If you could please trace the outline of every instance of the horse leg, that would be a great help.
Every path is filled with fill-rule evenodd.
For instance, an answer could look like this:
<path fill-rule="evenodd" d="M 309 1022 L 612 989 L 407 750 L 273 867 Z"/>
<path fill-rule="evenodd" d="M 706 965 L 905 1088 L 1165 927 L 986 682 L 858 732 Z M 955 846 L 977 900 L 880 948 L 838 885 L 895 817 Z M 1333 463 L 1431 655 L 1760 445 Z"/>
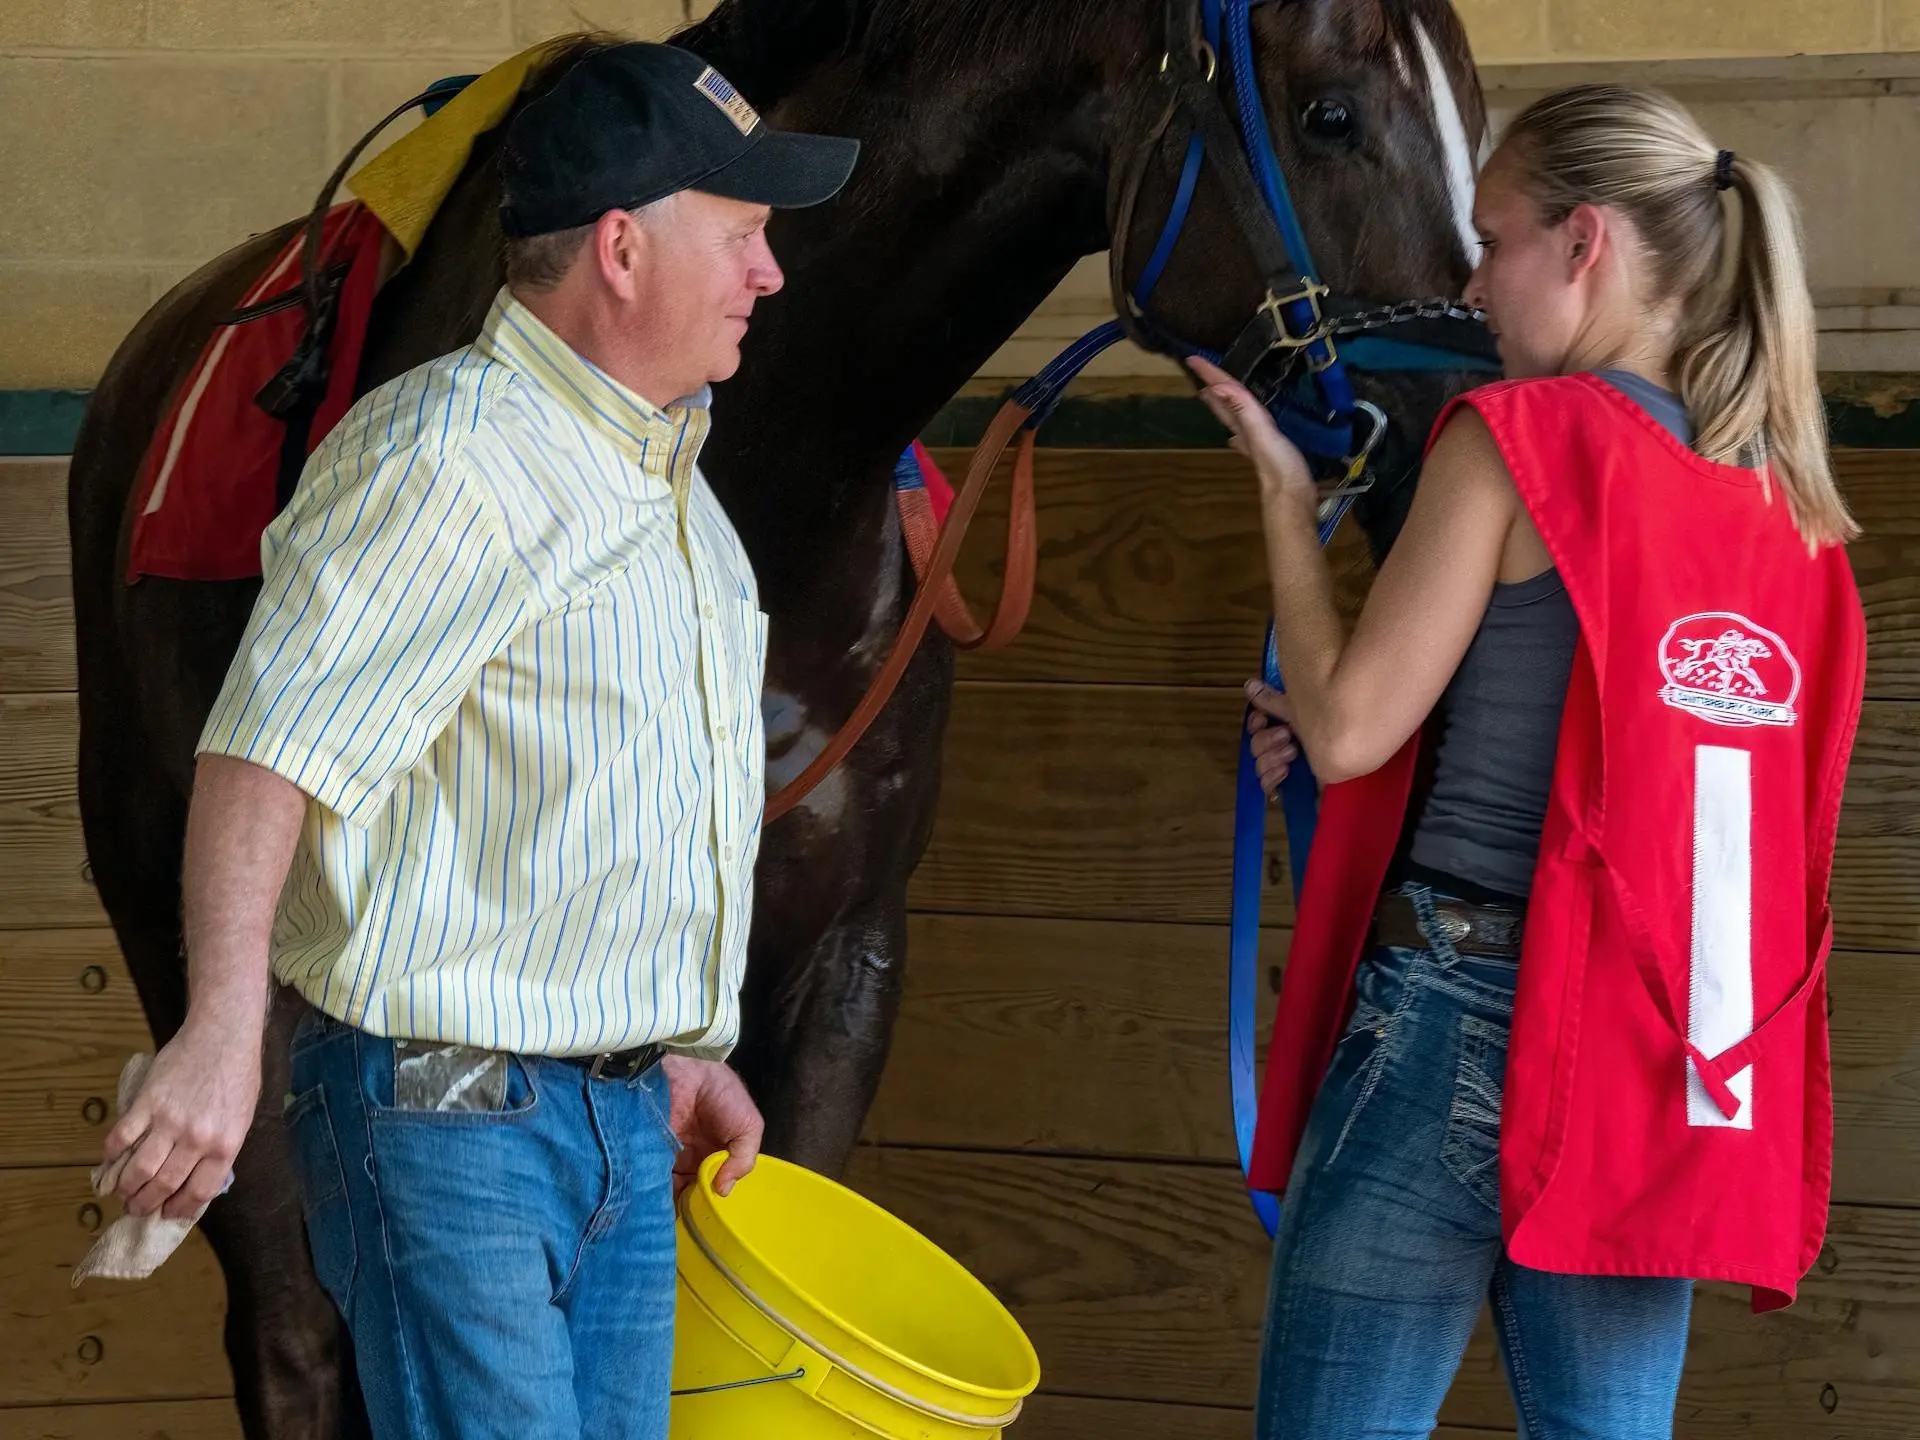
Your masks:
<path fill-rule="evenodd" d="M 369 1434 L 354 1374 L 351 1345 L 339 1313 L 314 1276 L 304 1227 L 293 1159 L 280 1113 L 290 1082 L 289 1040 L 305 1002 L 283 989 L 275 996 L 267 1030 L 262 1091 L 254 1122 L 235 1166 L 233 1187 L 210 1207 L 202 1225 L 229 1282 L 226 1342 L 244 1428 L 250 1440 L 324 1440 Z"/>
<path fill-rule="evenodd" d="M 761 1105 L 766 1122 L 766 1150 L 830 1176 L 843 1172 L 878 1088 L 899 1003 L 906 946 L 905 883 L 874 898 L 833 925 L 783 965 L 751 966 L 744 1011 L 762 1020 L 734 1060 Z"/>

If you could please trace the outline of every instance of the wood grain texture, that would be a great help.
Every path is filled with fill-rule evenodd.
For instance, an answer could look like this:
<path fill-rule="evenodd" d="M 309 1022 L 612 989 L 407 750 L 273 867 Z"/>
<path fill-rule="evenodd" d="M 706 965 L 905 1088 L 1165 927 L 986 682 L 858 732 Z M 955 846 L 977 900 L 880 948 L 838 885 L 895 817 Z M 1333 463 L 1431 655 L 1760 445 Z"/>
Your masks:
<path fill-rule="evenodd" d="M 1019 643 L 998 657 L 964 657 L 961 674 L 976 678 L 1076 680 L 1152 684 L 1236 684 L 1257 656 L 1269 602 L 1253 489 L 1241 459 L 1225 450 L 1042 449 L 1037 456 L 1040 564 L 1033 616 Z M 0 691 L 60 691 L 73 686 L 73 645 L 65 506 L 65 461 L 0 461 Z M 1920 697 L 1920 451 L 1835 451 L 1835 469 L 1867 534 L 1850 549 L 1869 615 L 1870 693 L 1882 698 Z M 1006 498 L 1002 484 L 987 499 L 959 571 L 969 594 L 985 600 L 998 584 Z M 1344 526 L 1333 553 L 1347 603 L 1357 603 L 1370 573 L 1362 541 Z M 965 471 L 966 451 L 934 451 L 950 476 Z"/>
<path fill-rule="evenodd" d="M 920 915 L 911 918 L 906 989 L 885 1077 L 867 1128 L 868 1137 L 881 1142 L 1225 1160 L 1234 1155 L 1225 1070 L 1226 931 L 1216 927 Z M 1289 935 L 1269 930 L 1264 932 L 1258 1033 L 1264 1047 L 1277 976 Z"/>
<path fill-rule="evenodd" d="M 1017 914 L 1175 922 L 1221 922 L 1227 911 L 1238 729 L 1245 703 L 1239 690 L 979 683 L 958 686 L 947 733 L 941 807 L 931 848 L 915 876 L 911 902 L 919 909 L 978 914 Z M 1264 919 L 1272 925 L 1290 924 L 1292 904 L 1284 857 L 1284 828 L 1271 821 Z"/>
<path fill-rule="evenodd" d="M 40 927 L 98 927 L 106 920 L 88 876 L 80 821 L 75 770 L 78 729 L 76 704 L 72 695 L 0 695 L 0 929 Z"/>
<path fill-rule="evenodd" d="M 972 682 L 958 687 L 948 732 L 941 812 L 930 850 L 911 891 L 915 908 L 942 912 L 1214 923 L 1227 919 L 1236 734 L 1242 707 L 1239 691 Z M 1878 700 L 1866 706 L 1848 785 L 1833 885 L 1837 943 L 1848 948 L 1920 952 L 1920 705 Z M 1270 821 L 1264 921 L 1275 926 L 1291 922 L 1283 829 L 1276 817 Z"/>
<path fill-rule="evenodd" d="M 1247 1440 L 1253 1433 L 1253 1416 L 1248 1410 L 1228 1407 L 1163 1404 L 1041 1394 L 1030 1398 L 1019 1422 L 1007 1433 L 1019 1440 Z M 1514 1431 L 1442 1426 L 1434 1431 L 1431 1440 L 1512 1440 Z"/>
<path fill-rule="evenodd" d="M 865 1134 L 876 1143 L 1224 1162 L 1235 1159 L 1226 1064 L 1226 927 L 934 915 L 912 916 L 905 992 L 888 1067 Z M 1920 957 L 1840 951 L 1830 966 L 1836 1127 L 1834 1197 L 1843 1203 L 1906 1205 L 1920 1196 Z M 1265 933 L 1257 1033 L 1264 1047 L 1288 933 Z"/>
<path fill-rule="evenodd" d="M 1003 1297 L 1035 1340 L 1048 1388 L 1078 1395 L 1211 1406 L 1250 1404 L 1266 1278 L 1267 1248 L 1231 1169 L 865 1147 L 854 1160 L 851 1182 L 951 1251 Z M 1920 1391 L 1920 1212 L 1843 1207 L 1835 1211 L 1829 1245 L 1794 1309 L 1764 1318 L 1748 1314 L 1744 1294 L 1707 1286 L 1697 1309 L 1676 1433 L 1689 1440 L 1909 1440 Z M 1515 1422 L 1484 1324 L 1468 1353 L 1442 1418 L 1453 1424 L 1509 1431 Z"/>
<path fill-rule="evenodd" d="M 1868 695 L 1881 698 L 1920 698 L 1920 451 L 1835 451 L 1835 472 L 1865 534 L 1848 548 L 1866 613 L 1868 636 Z"/>
<path fill-rule="evenodd" d="M 153 1048 L 143 1015 L 111 931 L 105 930 L 0 931 L 0 1166 L 94 1164 L 112 1119 L 118 1075 L 129 1053 Z"/>
<path fill-rule="evenodd" d="M 1072 680 L 1182 685 L 1239 683 L 1257 659 L 1270 603 L 1253 487 L 1244 462 L 1229 451 L 1040 450 L 1036 468 L 1040 562 L 1033 617 L 1018 643 L 998 656 L 963 656 L 961 674 L 970 678 Z M 1850 550 L 1869 619 L 1869 694 L 1883 698 L 1920 698 L 1920 451 L 1835 451 L 1835 471 L 1866 533 Z M 1006 501 L 1001 487 L 990 497 L 960 570 L 969 595 L 989 596 L 998 584 L 1000 527 Z M 1357 605 L 1371 573 L 1363 541 L 1346 525 L 1331 553 L 1346 605 Z M 934 452 L 949 475 L 964 471 L 965 451 Z"/>
<path fill-rule="evenodd" d="M 1245 462 L 1230 451 L 1184 450 L 1139 451 L 1042 449 L 1036 456 L 1039 556 L 1035 600 L 1028 623 L 1015 645 L 997 655 L 962 657 L 961 674 L 981 679 L 1038 679 L 1180 685 L 1237 683 L 1257 658 L 1271 604 L 1255 487 Z M 1004 473 L 984 502 L 958 569 L 964 591 L 981 602 L 996 593 L 1001 579 L 1007 492 Z M 1356 610 L 1371 579 L 1371 562 L 1356 526 L 1341 526 L 1330 551 L 1345 608 Z M 952 477 L 965 472 L 966 451 L 936 450 L 935 456 Z"/>
<path fill-rule="evenodd" d="M 0 460 L 0 692 L 68 690 L 75 685 L 72 604 L 66 513 L 65 460 Z"/>
<path fill-rule="evenodd" d="M 233 1401 L 225 1397 L 187 1400 L 160 1400 L 0 1408 L 0 1440 L 241 1440 L 241 1427 Z"/>
<path fill-rule="evenodd" d="M 70 1288 L 71 1270 L 118 1208 L 91 1196 L 85 1167 L 0 1170 L 0 1315 L 5 1315 L 8 1344 L 0 1347 L 0 1403 L 20 1404 L 89 1401 L 199 1398 L 231 1391 L 231 1379 L 221 1344 L 225 1286 L 211 1251 L 197 1230 L 148 1282 L 89 1281 L 78 1290 Z"/>

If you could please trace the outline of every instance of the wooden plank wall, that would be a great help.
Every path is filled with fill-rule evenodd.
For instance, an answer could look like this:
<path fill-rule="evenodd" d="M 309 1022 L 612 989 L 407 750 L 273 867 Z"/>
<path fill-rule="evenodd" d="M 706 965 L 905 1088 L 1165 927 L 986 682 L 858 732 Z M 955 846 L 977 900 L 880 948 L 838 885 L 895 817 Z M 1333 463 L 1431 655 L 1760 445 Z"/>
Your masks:
<path fill-rule="evenodd" d="M 950 734 L 942 821 L 916 885 L 906 1006 L 854 1181 L 958 1254 L 1011 1303 L 1041 1349 L 1046 1389 L 1016 1432 L 1030 1440 L 1221 1440 L 1248 1433 L 1266 1249 L 1236 1180 L 1223 1072 L 1225 918 L 1237 686 L 1257 648 L 1266 601 L 1248 477 L 1226 452 L 1041 451 L 1041 584 L 1031 629 L 1010 655 L 963 663 Z M 120 1059 L 146 1037 L 84 870 L 71 770 L 75 735 L 61 465 L 0 461 L 0 1312 L 27 1322 L 0 1361 L 0 1436 L 232 1436 L 216 1267 L 200 1244 L 143 1286 L 67 1291 L 66 1276 L 102 1219 L 85 1192 Z M 1869 536 L 1854 551 L 1871 627 L 1870 699 L 1848 797 L 1835 883 L 1840 945 L 1832 976 L 1838 1131 L 1832 1235 L 1795 1309 L 1756 1320 L 1738 1292 L 1707 1286 L 1700 1303 L 1679 1421 L 1688 1440 L 1891 1440 L 1920 1432 L 1920 710 L 1920 453 L 1846 452 L 1839 465 Z M 1452 1440 L 1512 1434 L 1513 1419 L 1485 1331 L 1477 1337 L 1445 1414 Z M 1279 834 L 1270 859 L 1269 960 L 1277 977 L 1289 918 Z M 1351 594 L 1364 585 L 1364 566 L 1350 545 L 1340 560 Z M 968 585 L 989 591 L 991 564 L 975 556 Z"/>

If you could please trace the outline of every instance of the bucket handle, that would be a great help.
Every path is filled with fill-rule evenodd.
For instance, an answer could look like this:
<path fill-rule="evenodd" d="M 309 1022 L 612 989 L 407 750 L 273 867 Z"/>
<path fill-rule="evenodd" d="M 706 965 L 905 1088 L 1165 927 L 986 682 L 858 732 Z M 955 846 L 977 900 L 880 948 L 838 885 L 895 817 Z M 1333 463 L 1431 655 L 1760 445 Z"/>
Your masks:
<path fill-rule="evenodd" d="M 1011 1410 L 999 1417 L 983 1417 L 941 1407 L 903 1391 L 825 1348 L 767 1305 L 721 1258 L 683 1210 L 682 1217 L 683 1227 L 705 1258 L 729 1284 L 769 1321 L 793 1338 L 817 1353 L 832 1366 L 840 1369 L 858 1381 L 912 1408 L 948 1422 L 983 1430 L 1005 1428 L 1017 1419 L 1023 1408 L 1023 1401 L 1016 1400 Z M 766 1377 L 764 1381 L 735 1382 L 731 1385 L 712 1388 L 733 1388 L 742 1383 L 753 1384 L 798 1378 L 806 1373 L 803 1366 L 800 1372 Z"/>
<path fill-rule="evenodd" d="M 802 1379 L 807 1374 L 804 1366 L 790 1371 L 758 1377 L 674 1390 L 669 1392 L 672 1397 L 698 1396 Z"/>

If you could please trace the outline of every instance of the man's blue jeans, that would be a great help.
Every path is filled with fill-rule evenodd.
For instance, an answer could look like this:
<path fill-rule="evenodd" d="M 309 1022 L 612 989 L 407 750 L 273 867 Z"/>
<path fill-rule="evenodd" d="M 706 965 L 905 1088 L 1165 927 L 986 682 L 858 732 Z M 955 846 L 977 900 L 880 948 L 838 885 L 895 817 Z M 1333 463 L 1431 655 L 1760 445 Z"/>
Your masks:
<path fill-rule="evenodd" d="M 297 1154 L 311 1249 L 320 1280 L 345 1315 L 377 1440 L 498 1437 L 502 1440 L 662 1440 L 666 1436 L 674 1322 L 675 1240 L 667 1080 L 659 1066 L 630 1080 L 590 1079 L 584 1066 L 536 1058 L 510 1058 L 502 1108 L 477 1111 L 396 1110 L 394 1043 L 311 1014 L 296 1033 L 286 1118 Z"/>
<path fill-rule="evenodd" d="M 1665 1440 L 1670 1434 L 1688 1332 L 1692 1285 L 1683 1279 L 1557 1275 L 1526 1269 L 1505 1256 L 1500 1225 L 1497 1154 L 1504 1073 L 1517 968 L 1513 962 L 1459 956 L 1434 924 L 1427 890 L 1411 886 L 1429 949 L 1377 949 L 1361 962 L 1355 1010 L 1317 1098 L 1292 1172 L 1276 1243 L 1258 1406 L 1261 1440 L 1338 1440 L 1429 1435 L 1483 1303 L 1489 1301 L 1526 1440 Z"/>

